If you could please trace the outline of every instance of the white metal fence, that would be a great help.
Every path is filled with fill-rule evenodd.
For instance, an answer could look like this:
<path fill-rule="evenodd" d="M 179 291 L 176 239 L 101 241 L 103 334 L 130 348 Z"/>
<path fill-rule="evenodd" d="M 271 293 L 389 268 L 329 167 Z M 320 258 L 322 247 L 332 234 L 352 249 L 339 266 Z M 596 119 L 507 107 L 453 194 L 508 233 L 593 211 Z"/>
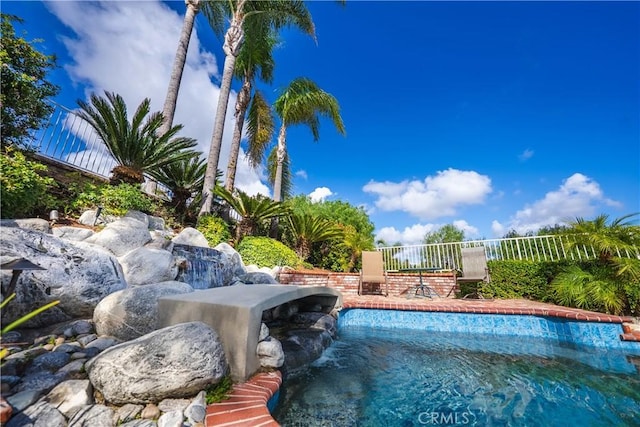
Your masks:
<path fill-rule="evenodd" d="M 575 237 L 571 235 L 549 235 L 547 236 L 537 236 L 510 238 L 469 241 L 450 243 L 429 244 L 406 246 L 380 247 L 376 249 L 382 251 L 386 269 L 390 271 L 413 267 L 428 268 L 456 269 L 461 268 L 461 247 L 485 247 L 485 252 L 488 260 L 515 260 L 554 261 L 562 259 L 584 260 L 597 258 L 597 254 L 591 246 L 573 245 Z M 622 253 L 618 252 L 618 256 L 630 256 L 631 254 L 627 252 Z"/>

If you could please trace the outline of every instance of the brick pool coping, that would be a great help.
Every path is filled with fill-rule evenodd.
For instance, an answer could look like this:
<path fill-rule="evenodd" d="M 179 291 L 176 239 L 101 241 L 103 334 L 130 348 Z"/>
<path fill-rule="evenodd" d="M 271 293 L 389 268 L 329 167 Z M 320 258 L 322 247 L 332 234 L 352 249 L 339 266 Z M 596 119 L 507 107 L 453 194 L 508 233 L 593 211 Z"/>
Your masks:
<path fill-rule="evenodd" d="M 438 312 L 548 316 L 588 322 L 597 322 L 627 324 L 636 323 L 633 317 L 611 315 L 521 299 L 505 300 L 473 300 L 388 297 L 369 295 L 360 296 L 344 295 L 342 308 L 356 308 Z M 228 400 L 207 406 L 205 427 L 256 427 L 260 426 L 271 427 L 280 426 L 270 414 L 267 403 L 279 389 L 282 382 L 282 374 L 278 371 L 255 374 L 247 383 L 235 384 Z M 620 335 L 622 339 L 640 342 L 640 332 L 624 328 L 624 333 Z"/>

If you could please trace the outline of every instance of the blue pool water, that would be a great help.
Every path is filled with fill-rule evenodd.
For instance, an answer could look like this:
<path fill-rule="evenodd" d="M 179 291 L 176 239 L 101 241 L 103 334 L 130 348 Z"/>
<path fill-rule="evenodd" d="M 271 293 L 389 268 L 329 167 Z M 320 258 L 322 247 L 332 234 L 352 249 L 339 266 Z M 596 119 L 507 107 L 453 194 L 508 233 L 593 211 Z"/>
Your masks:
<path fill-rule="evenodd" d="M 466 425 L 475 426 L 640 426 L 640 376 L 629 351 L 580 345 L 549 338 L 408 329 L 352 326 L 341 324 L 339 338 L 318 361 L 297 377 L 285 379 L 273 417 L 284 426 L 376 426 Z"/>

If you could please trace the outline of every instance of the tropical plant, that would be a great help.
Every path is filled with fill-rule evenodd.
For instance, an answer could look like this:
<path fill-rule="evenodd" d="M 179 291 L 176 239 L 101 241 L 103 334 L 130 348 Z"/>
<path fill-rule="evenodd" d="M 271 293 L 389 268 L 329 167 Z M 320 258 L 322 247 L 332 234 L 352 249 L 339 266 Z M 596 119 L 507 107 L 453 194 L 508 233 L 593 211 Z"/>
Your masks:
<path fill-rule="evenodd" d="M 77 101 L 80 108 L 78 115 L 90 125 L 105 144 L 106 148 L 118 164 L 112 171 L 111 183 L 115 185 L 122 183 L 138 184 L 144 182 L 144 173 L 154 173 L 173 162 L 191 158 L 194 153 L 188 150 L 196 146 L 195 139 L 175 136 L 182 129 L 182 125 L 173 126 L 165 133 L 158 135 L 158 131 L 163 122 L 162 113 L 158 112 L 150 114 L 150 101 L 147 97 L 137 108 L 130 122 L 128 118 L 126 105 L 123 98 L 119 95 L 105 90 L 105 98 L 92 93 L 90 98 L 91 104 L 81 100 Z"/>
<path fill-rule="evenodd" d="M 314 35 L 315 29 L 311 16 L 302 0 L 270 0 L 262 1 L 240 0 L 229 0 L 228 4 L 232 6 L 230 24 L 225 34 L 223 47 L 225 58 L 213 133 L 211 141 L 202 193 L 203 199 L 200 215 L 207 213 L 211 210 L 215 177 L 215 171 L 217 171 L 222 141 L 223 131 L 227 107 L 236 60 L 239 54 L 245 35 L 244 28 L 245 20 L 252 15 L 258 15 L 276 31 L 286 26 L 294 25 L 309 34 Z M 211 17 L 208 11 L 203 10 L 208 19 L 220 19 L 216 16 Z"/>
<path fill-rule="evenodd" d="M 297 255 L 304 261 L 308 258 L 311 252 L 312 244 L 324 241 L 334 238 L 344 238 L 343 230 L 330 221 L 320 217 L 311 215 L 297 214 L 288 215 L 290 229 L 293 234 L 295 242 L 295 250 Z"/>
<path fill-rule="evenodd" d="M 243 82 L 236 98 L 235 111 L 235 120 L 225 183 L 225 188 L 229 191 L 233 191 L 242 134 L 246 115 L 248 110 L 248 144 L 247 157 L 250 164 L 254 166 L 261 163 L 267 146 L 274 134 L 274 117 L 270 106 L 261 92 L 257 90 L 253 91 L 256 77 L 267 83 L 271 83 L 273 79 L 274 62 L 272 52 L 277 40 L 275 33 L 265 21 L 260 19 L 247 19 L 245 42 L 242 45 L 235 66 L 235 76 Z"/>
<path fill-rule="evenodd" d="M 204 161 L 199 154 L 194 152 L 192 157 L 178 160 L 171 163 L 160 169 L 152 171 L 148 174 L 165 186 L 171 191 L 171 200 L 169 205 L 174 211 L 181 223 L 186 216 L 189 204 L 195 200 L 201 190 L 206 166 Z"/>
<path fill-rule="evenodd" d="M 640 310 L 637 288 L 640 287 L 640 226 L 631 220 L 636 214 L 631 214 L 609 221 L 608 215 L 603 214 L 592 220 L 577 218 L 569 224 L 569 233 L 576 239 L 570 245 L 569 250 L 580 247 L 592 247 L 598 257 L 595 263 L 582 265 L 571 265 L 556 276 L 552 281 L 551 285 L 555 301 L 563 305 L 574 306 L 587 309 L 601 309 L 607 312 L 617 314 L 628 312 L 636 312 Z"/>
<path fill-rule="evenodd" d="M 39 130 L 53 111 L 53 106 L 46 100 L 58 94 L 60 88 L 46 79 L 47 72 L 56 67 L 55 56 L 48 56 L 36 50 L 34 46 L 39 40 L 28 41 L 21 37 L 16 37 L 14 23 L 24 22 L 19 17 L 2 13 L 1 18 L 0 63 L 2 71 L 0 94 L 1 117 L 0 124 L 0 140 L 3 147 L 10 144 L 15 145 L 23 145 L 26 139 L 31 138 L 34 130 Z"/>
<path fill-rule="evenodd" d="M 274 187 L 274 201 L 282 201 L 282 186 L 283 166 L 287 151 L 286 146 L 286 129 L 292 125 L 303 124 L 309 127 L 316 142 L 319 138 L 319 116 L 326 116 L 332 121 L 339 133 L 345 134 L 345 128 L 339 112 L 339 104 L 335 97 L 319 88 L 314 82 L 306 78 L 297 78 L 291 82 L 275 101 L 274 108 L 281 122 L 277 145 L 277 164 Z"/>
<path fill-rule="evenodd" d="M 220 186 L 215 187 L 215 194 L 223 199 L 241 217 L 239 222 L 236 226 L 235 235 L 235 240 L 236 244 L 240 243 L 244 237 L 254 235 L 261 224 L 272 218 L 286 216 L 289 212 L 283 203 L 275 202 L 267 197 L 259 194 L 255 196 L 251 196 L 237 189 L 232 193 Z"/>
<path fill-rule="evenodd" d="M 176 53 L 166 96 L 162 112 L 164 120 L 162 126 L 158 129 L 159 134 L 164 134 L 172 127 L 181 80 L 185 64 L 190 40 L 196 16 L 199 12 L 201 7 L 206 10 L 210 25 L 216 35 L 221 39 L 224 31 L 224 19 L 227 2 L 208 0 L 185 0 L 186 7 L 186 11 Z"/>
<path fill-rule="evenodd" d="M 48 170 L 46 166 L 40 163 L 28 160 L 23 153 L 11 146 L 5 147 L 6 154 L 0 155 L 0 213 L 2 218 L 21 218 L 34 214 L 38 209 L 52 208 L 56 200 L 48 193 L 55 184 L 53 178 L 42 176 L 38 173 Z"/>

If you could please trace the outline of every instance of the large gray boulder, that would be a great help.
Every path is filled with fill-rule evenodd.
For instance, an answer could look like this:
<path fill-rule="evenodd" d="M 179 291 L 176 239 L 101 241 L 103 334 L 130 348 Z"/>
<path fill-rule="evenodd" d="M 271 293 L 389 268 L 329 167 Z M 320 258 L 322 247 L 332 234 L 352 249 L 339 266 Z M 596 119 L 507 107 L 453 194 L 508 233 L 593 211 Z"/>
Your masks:
<path fill-rule="evenodd" d="M 216 245 L 214 249 L 220 252 L 225 255 L 225 259 L 224 264 L 232 271 L 235 276 L 240 276 L 244 275 L 247 271 L 240 255 L 232 246 L 227 243 L 222 243 Z"/>
<path fill-rule="evenodd" d="M 227 364 L 222 346 L 216 332 L 203 322 L 189 322 L 175 325 L 158 330 L 134 340 L 111 347 L 89 361 L 86 365 L 88 376 L 95 389 L 100 391 L 108 403 L 116 404 L 158 402 L 165 398 L 176 398 L 193 396 L 210 385 L 219 382 L 227 371 Z"/>
<path fill-rule="evenodd" d="M 181 294 L 193 292 L 193 288 L 186 283 L 174 281 L 152 284 L 144 286 L 126 289 L 113 293 L 102 300 L 97 306 L 94 311 L 93 319 L 96 331 L 100 335 L 112 336 L 124 341 L 131 340 L 139 337 L 158 329 L 158 299 L 163 296 Z"/>
<path fill-rule="evenodd" d="M 173 243 L 200 247 L 209 248 L 208 241 L 202 233 L 196 229 L 191 227 L 186 227 L 177 235 L 172 239 Z"/>
<path fill-rule="evenodd" d="M 0 220 L 0 227 L 13 227 L 20 228 L 47 233 L 51 233 L 51 228 L 49 222 L 43 219 L 37 218 L 29 218 L 25 219 L 6 219 Z"/>
<path fill-rule="evenodd" d="M 2 263 L 19 258 L 24 258 L 47 270 L 25 270 L 20 275 L 15 289 L 16 297 L 2 311 L 2 322 L 5 324 L 53 300 L 61 300 L 58 305 L 36 316 L 25 326 L 32 327 L 44 326 L 74 318 L 92 317 L 95 306 L 107 295 L 127 287 L 123 272 L 116 258 L 102 248 L 82 242 L 71 242 L 60 239 L 50 234 L 24 229 L 6 227 L 0 234 L 0 252 Z M 11 279 L 11 271 L 2 269 L 2 283 L 6 287 Z"/>
<path fill-rule="evenodd" d="M 121 218 L 108 224 L 103 230 L 88 238 L 86 242 L 95 244 L 106 248 L 118 257 L 121 257 L 130 251 L 143 246 L 152 239 L 149 231 L 144 223 L 133 218 Z"/>
<path fill-rule="evenodd" d="M 129 252 L 118 260 L 121 264 L 127 283 L 131 286 L 136 286 L 167 281 L 174 280 L 178 274 L 178 267 L 175 262 L 172 253 L 166 250 L 147 247 L 140 247 Z"/>

